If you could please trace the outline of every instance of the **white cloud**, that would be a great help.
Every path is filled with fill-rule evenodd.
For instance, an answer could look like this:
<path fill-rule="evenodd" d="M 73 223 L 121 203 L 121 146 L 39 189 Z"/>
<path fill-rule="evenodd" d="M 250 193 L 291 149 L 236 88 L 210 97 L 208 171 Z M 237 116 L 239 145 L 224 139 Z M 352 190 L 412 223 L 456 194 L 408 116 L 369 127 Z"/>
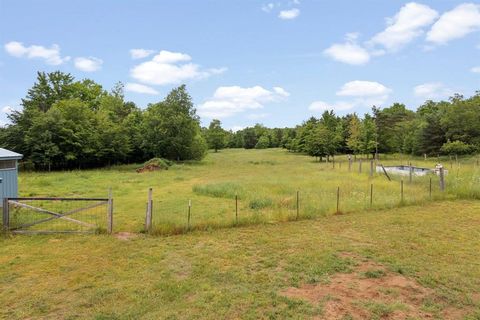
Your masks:
<path fill-rule="evenodd" d="M 337 111 L 344 111 L 349 110 L 355 107 L 355 104 L 351 102 L 340 101 L 332 104 L 322 101 L 315 101 L 310 104 L 309 109 L 311 111 L 320 112 L 332 110 Z"/>
<path fill-rule="evenodd" d="M 217 88 L 212 98 L 209 99 L 199 106 L 198 109 L 200 115 L 209 118 L 225 118 L 241 112 L 248 110 L 262 109 L 266 103 L 268 103 L 280 101 L 290 94 L 281 87 L 276 87 L 271 91 L 259 86 L 249 87 L 245 88 L 238 86 L 230 86 L 228 87 L 221 87 Z"/>
<path fill-rule="evenodd" d="M 74 59 L 74 64 L 76 68 L 82 71 L 87 72 L 92 72 L 96 71 L 100 69 L 103 63 L 104 62 L 100 59 L 95 57 L 78 57 Z"/>
<path fill-rule="evenodd" d="M 155 52 L 154 50 L 140 49 L 131 49 L 130 52 L 132 59 L 140 59 L 145 58 L 149 56 Z"/>
<path fill-rule="evenodd" d="M 284 89 L 280 87 L 273 87 L 274 92 L 281 96 L 286 97 L 290 96 L 290 93 L 288 92 Z"/>
<path fill-rule="evenodd" d="M 476 66 L 478 67 L 473 67 L 471 70 L 471 72 L 476 73 L 480 73 L 480 66 Z"/>
<path fill-rule="evenodd" d="M 200 79 L 225 72 L 227 68 L 208 69 L 202 70 L 199 65 L 191 63 L 191 58 L 188 54 L 173 52 L 162 50 L 149 61 L 144 62 L 132 68 L 130 72 L 131 76 L 138 81 L 146 84 L 155 85 L 163 85 L 176 84 L 188 80 Z"/>
<path fill-rule="evenodd" d="M 59 65 L 65 62 L 70 60 L 70 57 L 61 57 L 60 52 L 60 47 L 54 43 L 50 48 L 38 45 L 24 46 L 22 42 L 12 41 L 4 45 L 6 52 L 12 56 L 19 58 L 24 57 L 31 59 L 37 58 L 45 60 L 46 63 L 52 65 Z"/>
<path fill-rule="evenodd" d="M 381 45 L 389 51 L 395 52 L 419 36 L 424 33 L 424 28 L 432 24 L 438 18 L 438 12 L 425 5 L 413 2 L 405 4 L 395 16 L 391 18 L 387 18 L 387 28 L 383 31 L 375 35 L 369 42 L 370 45 Z"/>
<path fill-rule="evenodd" d="M 356 80 L 344 84 L 336 93 L 337 96 L 351 98 L 347 101 L 343 100 L 330 103 L 323 101 L 315 101 L 310 104 L 309 109 L 311 111 L 321 112 L 328 110 L 333 110 L 339 112 L 350 110 L 356 107 L 370 107 L 374 105 L 378 106 L 383 104 L 387 101 L 392 90 L 377 82 Z"/>
<path fill-rule="evenodd" d="M 9 114 L 13 112 L 14 110 L 15 109 L 10 106 L 5 106 L 1 109 L 3 113 Z"/>
<path fill-rule="evenodd" d="M 339 96 L 364 97 L 372 97 L 388 95 L 392 90 L 377 82 L 356 80 L 344 84 L 341 88 L 336 94 Z"/>
<path fill-rule="evenodd" d="M 414 87 L 414 94 L 415 96 L 423 99 L 430 100 L 446 98 L 453 95 L 454 91 L 439 82 L 433 82 L 431 83 L 425 83 Z"/>
<path fill-rule="evenodd" d="M 270 12 L 274 9 L 275 5 L 274 3 L 268 3 L 264 5 L 263 5 L 261 9 L 263 9 L 261 10 L 268 13 Z"/>
<path fill-rule="evenodd" d="M 444 44 L 454 39 L 461 38 L 472 32 L 480 30 L 480 4 L 469 3 L 465 3 L 459 5 L 452 10 L 444 13 L 427 34 L 427 41 L 437 44 Z"/>
<path fill-rule="evenodd" d="M 349 64 L 356 65 L 362 65 L 367 63 L 370 59 L 370 55 L 368 51 L 356 43 L 356 39 L 358 38 L 358 34 L 354 33 L 350 33 L 346 35 L 346 42 L 342 44 L 334 44 L 330 47 L 324 50 L 324 54 L 337 61 Z"/>
<path fill-rule="evenodd" d="M 144 85 L 136 83 L 127 83 L 125 87 L 126 91 L 144 94 L 156 95 L 160 93 L 155 89 L 151 87 Z"/>
<path fill-rule="evenodd" d="M 300 14 L 300 10 L 296 8 L 291 8 L 293 9 L 279 11 L 281 12 L 279 13 L 278 17 L 281 19 L 288 20 L 291 20 L 297 18 Z"/>

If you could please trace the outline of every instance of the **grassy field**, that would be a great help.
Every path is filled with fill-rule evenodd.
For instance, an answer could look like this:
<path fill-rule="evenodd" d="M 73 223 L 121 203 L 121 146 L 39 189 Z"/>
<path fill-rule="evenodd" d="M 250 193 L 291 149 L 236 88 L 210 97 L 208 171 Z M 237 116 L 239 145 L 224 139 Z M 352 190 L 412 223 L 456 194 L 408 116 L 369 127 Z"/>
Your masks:
<path fill-rule="evenodd" d="M 480 205 L 478 201 L 457 200 L 386 210 L 368 211 L 302 221 L 191 233 L 168 237 L 152 237 L 141 235 L 125 240 L 105 235 L 84 235 L 16 236 L 9 239 L 0 238 L 0 319 L 239 319 L 293 319 L 324 318 L 327 299 L 315 302 L 285 296 L 282 292 L 291 288 L 327 284 L 336 275 L 350 274 L 354 269 L 355 261 L 348 257 L 354 255 L 383 264 L 388 272 L 407 277 L 432 292 L 419 301 L 421 311 L 435 319 L 480 319 L 480 228 Z M 365 309 L 371 319 L 384 319 L 408 308 L 394 289 L 378 287 L 391 296 L 390 300 L 381 302 L 374 299 L 353 301 L 356 306 Z M 381 277 L 384 273 L 373 270 L 364 274 L 368 277 Z M 345 315 L 344 319 L 360 319 Z"/>
<path fill-rule="evenodd" d="M 105 197 L 110 186 L 113 190 L 115 205 L 115 231 L 129 231 L 127 235 L 59 235 L 9 236 L 0 238 L 0 318 L 7 319 L 270 319 L 423 319 L 480 319 L 480 202 L 480 175 L 475 158 L 460 159 L 459 165 L 442 158 L 449 171 L 446 193 L 439 192 L 437 178 L 433 177 L 433 193 L 430 199 L 428 177 L 405 181 L 404 203 L 400 197 L 400 177 L 395 177 L 391 182 L 381 175 L 368 176 L 369 163 L 364 161 L 362 174 L 355 163 L 350 173 L 344 157 L 337 157 L 336 164 L 315 162 L 310 157 L 274 150 L 228 150 L 211 154 L 201 163 L 178 164 L 165 171 L 136 174 L 134 165 L 97 170 L 44 173 L 20 173 L 21 196 Z M 185 231 L 188 200 L 192 200 L 192 232 L 175 236 L 159 237 L 142 235 L 148 187 L 154 187 L 155 229 L 157 233 L 171 234 Z M 391 156 L 380 161 L 385 164 L 412 163 L 432 167 L 437 160 L 410 159 Z M 239 221 L 243 227 L 216 229 L 235 225 L 235 195 L 239 195 Z M 300 194 L 300 217 L 309 219 L 287 222 L 296 218 L 296 191 Z M 336 188 L 340 186 L 340 215 L 336 213 Z M 371 183 L 374 187 L 373 206 L 369 205 Z"/>
<path fill-rule="evenodd" d="M 154 191 L 154 232 L 164 234 L 182 233 L 186 230 L 188 204 L 191 199 L 191 229 L 208 229 L 218 227 L 232 226 L 236 224 L 235 207 L 235 195 L 238 195 L 238 224 L 267 223 L 297 219 L 297 190 L 299 194 L 299 218 L 310 218 L 333 215 L 336 211 L 337 187 L 341 188 L 339 211 L 344 212 L 356 212 L 367 209 L 378 209 L 393 208 L 402 205 L 420 204 L 439 199 L 480 199 L 480 170 L 476 164 L 476 158 L 460 159 L 459 165 L 451 163 L 448 159 L 441 159 L 450 172 L 447 178 L 447 193 L 439 192 L 438 178 L 434 175 L 432 199 L 429 193 L 429 177 L 415 178 L 411 184 L 405 176 L 404 199 L 401 203 L 400 177 L 393 177 L 393 181 L 388 181 L 384 175 L 377 174 L 369 178 L 370 163 L 364 159 L 360 174 L 358 162 L 354 163 L 350 173 L 345 156 L 338 156 L 335 164 L 315 162 L 313 158 L 276 149 L 260 150 L 236 150 L 210 153 L 203 162 L 175 165 L 168 170 L 140 174 L 135 172 L 136 165 L 113 167 L 109 169 L 46 173 L 28 172 L 20 174 L 20 192 L 22 196 L 91 197 L 106 197 L 108 188 L 113 188 L 115 207 L 115 231 L 139 232 L 143 228 L 148 187 L 152 187 Z M 386 165 L 412 162 L 414 165 L 432 167 L 440 160 L 433 158 L 427 161 L 420 158 L 410 159 L 398 156 L 390 156 L 380 161 Z M 370 191 L 373 183 L 373 201 L 370 205 Z"/>

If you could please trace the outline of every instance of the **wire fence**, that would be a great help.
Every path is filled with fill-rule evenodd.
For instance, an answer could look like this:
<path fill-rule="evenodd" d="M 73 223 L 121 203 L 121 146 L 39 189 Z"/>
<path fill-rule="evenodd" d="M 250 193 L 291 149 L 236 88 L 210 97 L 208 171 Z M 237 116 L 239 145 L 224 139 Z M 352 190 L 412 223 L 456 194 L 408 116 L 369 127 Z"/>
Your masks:
<path fill-rule="evenodd" d="M 206 184 L 192 185 L 190 192 L 184 192 L 163 198 L 161 193 L 156 194 L 153 189 L 148 190 L 144 209 L 145 215 L 144 231 L 154 235 L 167 235 L 183 233 L 195 230 L 205 230 L 254 224 L 262 224 L 313 218 L 335 214 L 384 209 L 448 199 L 480 199 L 480 166 L 477 158 L 473 163 L 461 164 L 457 161 L 448 163 L 442 186 L 442 178 L 436 174 L 418 175 L 411 170 L 405 175 L 387 174 L 375 160 L 350 161 L 334 161 L 320 164 L 311 175 L 319 178 L 302 180 L 302 175 L 292 180 L 292 174 L 284 177 L 280 174 L 274 179 L 266 180 L 259 183 L 255 179 L 238 181 L 210 181 Z M 3 216 L 2 229 L 18 233 L 85 232 L 112 232 L 113 224 L 113 202 L 110 190 L 109 199 L 27 198 L 7 199 Z"/>
<path fill-rule="evenodd" d="M 432 201 L 454 198 L 469 198 L 480 199 L 480 187 L 478 171 L 472 176 L 458 176 L 452 171 L 444 183 L 448 186 L 444 192 L 441 187 L 441 178 L 434 174 L 420 176 L 414 173 L 405 175 L 390 175 L 388 180 L 384 173 L 378 173 L 376 164 L 369 161 L 352 163 L 344 162 L 329 163 L 330 169 L 347 173 L 357 179 L 350 179 L 348 174 L 337 186 L 325 181 L 320 181 L 316 184 L 302 189 L 296 189 L 287 185 L 276 184 L 270 189 L 237 190 L 227 183 L 219 183 L 200 187 L 192 186 L 192 193 L 182 198 L 161 199 L 161 195 L 152 198 L 150 222 L 146 221 L 145 230 L 150 233 L 163 235 L 182 233 L 194 230 L 206 230 L 215 228 L 313 218 L 321 216 L 366 210 L 384 209 L 424 203 Z M 362 180 L 359 184 L 359 175 Z"/>
<path fill-rule="evenodd" d="M 64 198 L 10 198 L 4 200 L 3 209 L 2 229 L 15 233 L 102 233 L 108 230 L 108 214 L 110 203 L 110 199 L 93 198 L 87 199 L 78 198 L 74 199 Z"/>

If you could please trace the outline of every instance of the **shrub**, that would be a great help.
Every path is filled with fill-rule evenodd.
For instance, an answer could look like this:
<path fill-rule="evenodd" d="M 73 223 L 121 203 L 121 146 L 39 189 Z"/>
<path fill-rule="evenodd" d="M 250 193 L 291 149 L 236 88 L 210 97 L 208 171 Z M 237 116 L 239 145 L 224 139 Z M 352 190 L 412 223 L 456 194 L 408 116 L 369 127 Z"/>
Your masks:
<path fill-rule="evenodd" d="M 471 145 L 470 145 L 458 140 L 456 140 L 452 142 L 449 140 L 447 142 L 443 144 L 440 150 L 442 153 L 451 155 L 456 154 L 460 155 L 463 154 L 467 154 L 471 153 L 475 151 L 475 148 Z"/>

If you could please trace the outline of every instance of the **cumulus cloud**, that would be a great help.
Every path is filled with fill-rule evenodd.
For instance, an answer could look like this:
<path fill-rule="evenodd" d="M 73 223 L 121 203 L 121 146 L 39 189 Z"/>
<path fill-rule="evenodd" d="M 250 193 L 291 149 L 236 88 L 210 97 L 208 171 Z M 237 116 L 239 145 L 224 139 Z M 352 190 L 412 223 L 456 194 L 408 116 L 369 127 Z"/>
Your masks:
<path fill-rule="evenodd" d="M 465 3 L 459 5 L 452 10 L 444 13 L 427 34 L 427 41 L 437 44 L 444 44 L 455 39 L 461 38 L 472 32 L 480 30 L 480 4 L 469 3 Z"/>
<path fill-rule="evenodd" d="M 103 63 L 104 62 L 100 59 L 95 57 L 78 57 L 74 59 L 74 66 L 78 69 L 85 72 L 92 72 L 96 71 L 100 69 Z"/>
<path fill-rule="evenodd" d="M 387 28 L 383 31 L 375 35 L 369 42 L 370 45 L 381 45 L 389 51 L 397 51 L 410 42 L 424 33 L 424 28 L 432 24 L 438 17 L 438 12 L 425 5 L 412 2 L 405 4 L 395 16 L 387 19 Z"/>
<path fill-rule="evenodd" d="M 139 49 L 132 49 L 130 50 L 130 54 L 132 59 L 140 59 L 145 58 L 149 56 L 155 52 L 154 50 L 141 49 L 141 48 Z"/>
<path fill-rule="evenodd" d="M 43 59 L 47 64 L 52 65 L 59 65 L 65 62 L 70 60 L 70 56 L 62 57 L 60 53 L 60 48 L 57 44 L 53 44 L 52 46 L 48 48 L 40 45 L 35 45 L 27 46 L 23 45 L 23 43 L 15 41 L 7 42 L 4 47 L 6 52 L 10 55 L 18 58 L 39 59 Z"/>
<path fill-rule="evenodd" d="M 339 96 L 364 97 L 371 97 L 388 96 L 392 90 L 377 82 L 356 80 L 355 81 L 351 81 L 344 84 L 336 94 Z"/>
<path fill-rule="evenodd" d="M 133 78 L 140 82 L 151 85 L 162 85 L 177 84 L 187 80 L 190 80 L 206 78 L 212 75 L 219 74 L 225 72 L 227 68 L 203 69 L 198 65 L 190 62 L 193 59 L 187 54 L 162 50 L 150 60 L 137 65 L 131 69 L 130 74 Z"/>
<path fill-rule="evenodd" d="M 249 87 L 231 86 L 226 87 L 221 87 L 217 88 L 213 96 L 198 107 L 199 115 L 209 118 L 225 118 L 244 111 L 262 109 L 266 103 L 277 102 L 282 100 L 289 96 L 289 93 L 280 87 L 276 87 L 271 90 L 268 90 L 260 86 Z"/>
<path fill-rule="evenodd" d="M 160 93 L 155 89 L 151 87 L 144 85 L 136 83 L 127 83 L 125 87 L 126 91 L 131 92 L 139 93 L 143 94 L 156 95 Z"/>
<path fill-rule="evenodd" d="M 336 95 L 349 100 L 342 100 L 331 103 L 323 101 L 315 101 L 310 104 L 309 109 L 310 111 L 321 112 L 328 110 L 333 110 L 338 112 L 350 110 L 356 107 L 370 107 L 374 105 L 378 106 L 383 104 L 387 101 L 392 90 L 377 82 L 356 80 L 344 84 L 336 93 Z"/>
<path fill-rule="evenodd" d="M 278 17 L 281 19 L 286 20 L 292 20 L 296 18 L 300 15 L 300 10 L 297 8 L 291 8 L 293 9 L 279 11 L 281 12 L 279 13 Z"/>
<path fill-rule="evenodd" d="M 324 49 L 324 54 L 333 59 L 337 61 L 349 64 L 356 65 L 362 65 L 367 63 L 370 59 L 370 55 L 368 51 L 364 48 L 356 43 L 356 39 L 358 38 L 358 34 L 354 33 L 346 34 L 346 43 L 334 44 L 325 50 Z"/>
<path fill-rule="evenodd" d="M 471 72 L 476 73 L 480 73 L 480 66 L 476 66 L 478 67 L 473 67 L 471 70 Z"/>
<path fill-rule="evenodd" d="M 418 85 L 414 87 L 414 95 L 419 98 L 427 100 L 441 99 L 446 98 L 453 95 L 454 91 L 447 87 L 443 83 L 437 82 L 430 83 L 426 83 Z"/>

